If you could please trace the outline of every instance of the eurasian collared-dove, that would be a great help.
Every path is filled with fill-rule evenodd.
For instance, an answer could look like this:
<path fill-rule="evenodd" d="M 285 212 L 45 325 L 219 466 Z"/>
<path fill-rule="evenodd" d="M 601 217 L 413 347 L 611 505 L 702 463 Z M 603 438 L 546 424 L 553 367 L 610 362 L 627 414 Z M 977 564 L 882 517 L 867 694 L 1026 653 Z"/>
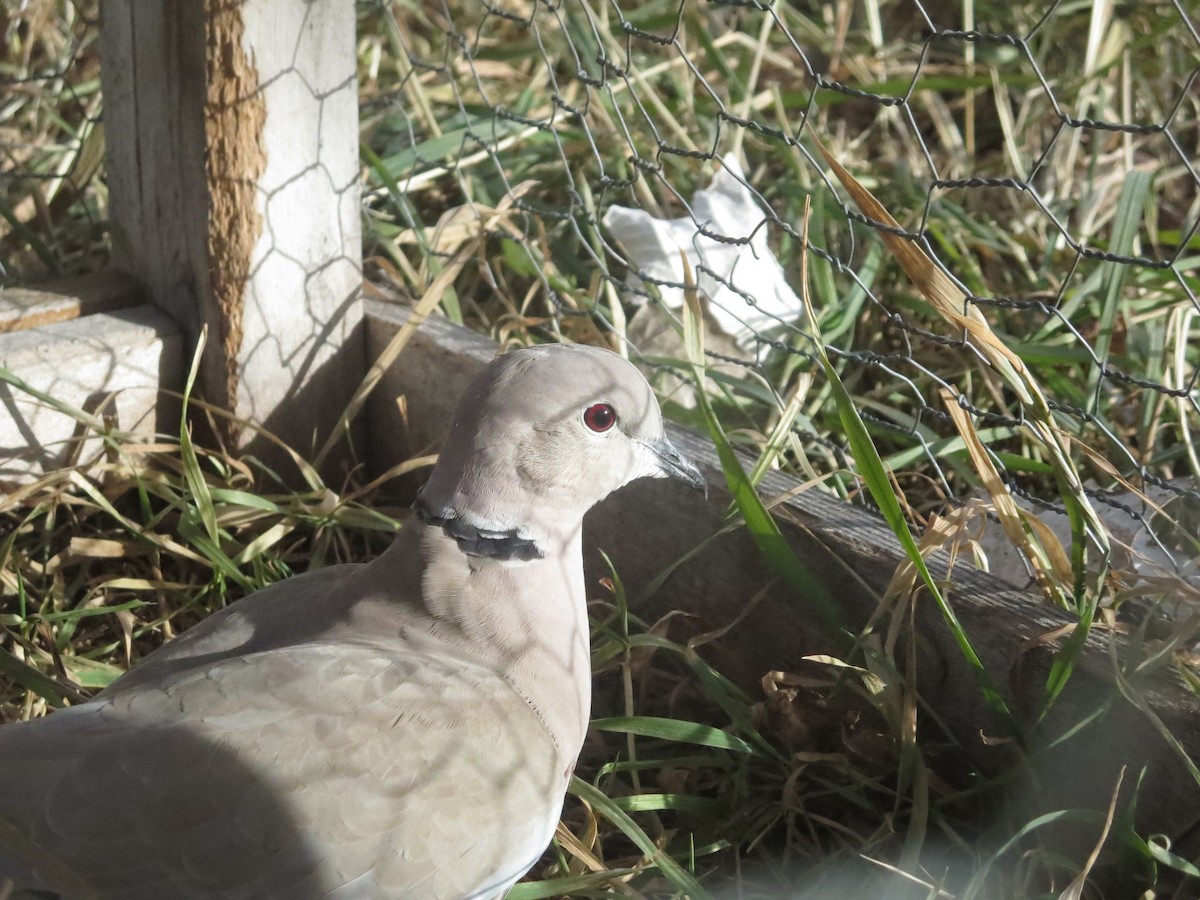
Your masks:
<path fill-rule="evenodd" d="M 364 565 L 339 565 L 287 579 L 219 612 L 153 654 L 91 701 L 37 721 L 0 727 L 0 873 L 21 888 L 51 890 L 68 897 L 155 898 L 498 898 L 537 861 L 553 834 L 571 772 L 584 738 L 590 703 L 589 645 L 581 553 L 581 524 L 585 511 L 613 490 L 640 476 L 674 476 L 700 487 L 701 474 L 665 440 L 660 410 L 648 384 L 631 364 L 604 350 L 558 345 L 516 351 L 496 359 L 474 379 L 461 403 L 441 457 L 416 504 L 416 517 L 379 559 Z"/>

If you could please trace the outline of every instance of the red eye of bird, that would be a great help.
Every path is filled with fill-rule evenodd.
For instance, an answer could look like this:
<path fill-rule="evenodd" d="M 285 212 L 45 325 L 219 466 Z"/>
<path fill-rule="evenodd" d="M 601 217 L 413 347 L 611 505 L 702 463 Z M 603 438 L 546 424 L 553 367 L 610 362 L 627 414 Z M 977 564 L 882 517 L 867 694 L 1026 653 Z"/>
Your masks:
<path fill-rule="evenodd" d="M 608 431 L 616 423 L 616 413 L 612 406 L 606 403 L 597 403 L 587 408 L 584 412 L 583 416 L 586 426 L 594 432 L 601 433 Z"/>

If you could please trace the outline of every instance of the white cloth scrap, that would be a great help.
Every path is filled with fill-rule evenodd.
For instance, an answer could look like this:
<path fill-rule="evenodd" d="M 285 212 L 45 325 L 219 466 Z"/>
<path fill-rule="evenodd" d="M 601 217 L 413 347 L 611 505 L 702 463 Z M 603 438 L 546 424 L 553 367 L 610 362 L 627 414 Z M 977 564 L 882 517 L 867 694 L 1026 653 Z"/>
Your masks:
<path fill-rule="evenodd" d="M 735 157 L 727 156 L 709 185 L 695 194 L 691 203 L 692 215 L 675 219 L 658 219 L 643 210 L 613 205 L 601 220 L 628 256 L 633 284 L 641 286 L 639 275 L 679 284 L 686 279 L 680 252 L 685 253 L 714 321 L 745 350 L 753 346 L 755 333 L 777 328 L 782 322 L 791 322 L 802 314 L 802 303 L 787 281 L 782 268 L 768 245 L 768 217 L 745 182 L 745 175 Z M 662 300 L 670 308 L 680 308 L 685 300 L 682 288 L 658 285 Z M 728 243 L 712 239 L 700 231 L 701 226 L 707 232 L 748 243 Z M 752 306 L 742 294 L 754 298 Z M 732 291 L 721 279 L 737 288 Z M 717 278 L 700 267 L 716 272 Z"/>

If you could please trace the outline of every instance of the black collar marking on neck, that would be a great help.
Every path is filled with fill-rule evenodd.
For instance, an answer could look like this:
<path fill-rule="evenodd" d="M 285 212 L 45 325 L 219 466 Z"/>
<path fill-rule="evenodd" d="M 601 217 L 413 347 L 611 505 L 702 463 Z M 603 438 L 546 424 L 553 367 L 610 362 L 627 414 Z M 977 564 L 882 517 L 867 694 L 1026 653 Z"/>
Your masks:
<path fill-rule="evenodd" d="M 513 560 L 526 561 L 544 558 L 544 554 L 533 540 L 520 537 L 516 529 L 502 532 L 482 530 L 459 519 L 454 510 L 448 510 L 449 514 L 435 514 L 419 497 L 413 505 L 413 509 L 418 519 L 425 524 L 440 527 L 446 535 L 455 541 L 463 553 L 470 556 L 509 561 Z"/>

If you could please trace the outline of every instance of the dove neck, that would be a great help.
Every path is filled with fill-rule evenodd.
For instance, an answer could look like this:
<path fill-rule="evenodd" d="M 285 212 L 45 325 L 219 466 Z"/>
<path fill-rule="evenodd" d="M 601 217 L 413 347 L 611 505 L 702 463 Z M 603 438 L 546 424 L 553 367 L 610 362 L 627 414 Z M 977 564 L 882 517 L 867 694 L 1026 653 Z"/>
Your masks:
<path fill-rule="evenodd" d="M 469 555 L 438 524 L 413 524 L 401 531 L 392 550 L 385 554 L 401 566 L 420 563 L 408 570 L 420 579 L 419 597 L 425 624 L 422 629 L 445 652 L 485 666 L 499 673 L 535 712 L 556 745 L 565 765 L 573 764 L 584 739 L 590 707 L 591 677 L 588 624 L 582 566 L 582 522 L 544 546 L 545 556 L 528 560 L 505 560 Z"/>
<path fill-rule="evenodd" d="M 546 554 L 534 539 L 522 535 L 519 528 L 486 527 L 475 524 L 469 514 L 454 508 L 444 506 L 436 509 L 422 497 L 418 497 L 413 506 L 414 513 L 419 521 L 426 525 L 441 528 L 446 535 L 455 541 L 461 551 L 469 556 L 505 561 L 527 561 L 543 558 Z"/>
<path fill-rule="evenodd" d="M 440 528 L 468 556 L 495 559 L 503 562 L 524 561 L 553 557 L 557 547 L 577 531 L 588 508 L 602 495 L 592 489 L 586 492 L 586 502 L 579 500 L 578 479 L 566 478 L 567 484 L 547 484 L 544 471 L 537 476 L 520 472 L 520 463 L 511 456 L 520 447 L 511 441 L 487 441 L 455 427 L 437 464 L 413 505 L 413 512 L 422 523 Z M 462 462 L 470 447 L 470 465 Z"/>

